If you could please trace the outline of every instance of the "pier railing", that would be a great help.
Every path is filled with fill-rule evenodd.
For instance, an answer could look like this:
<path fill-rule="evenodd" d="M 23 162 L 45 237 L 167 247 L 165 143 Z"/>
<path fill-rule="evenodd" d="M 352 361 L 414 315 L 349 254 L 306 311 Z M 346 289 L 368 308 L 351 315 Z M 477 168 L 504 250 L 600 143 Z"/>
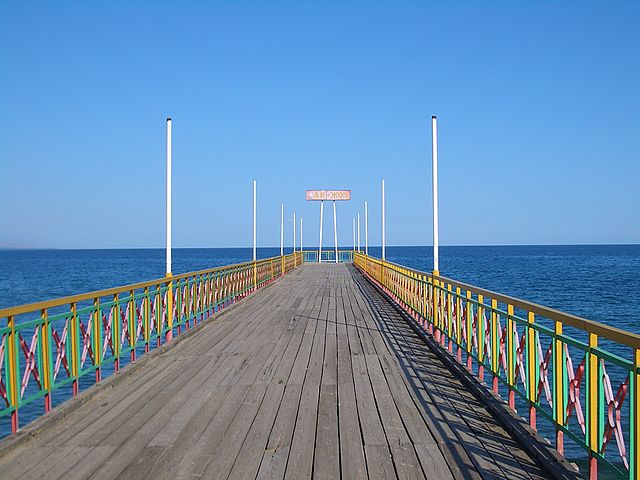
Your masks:
<path fill-rule="evenodd" d="M 321 262 L 335 262 L 336 258 L 336 254 L 335 250 L 324 250 L 320 252 L 317 250 L 303 250 L 304 262 L 313 263 L 318 261 L 318 255 L 320 254 L 321 258 Z M 338 263 L 353 262 L 353 258 L 354 250 L 338 250 L 337 257 L 338 255 Z"/>
<path fill-rule="evenodd" d="M 182 274 L 149 281 L 0 310 L 0 419 L 10 417 L 11 432 L 16 432 L 19 426 L 51 410 L 53 404 L 77 394 L 81 388 L 100 381 L 106 376 L 183 331 L 188 330 L 207 317 L 255 291 L 303 263 L 303 253 L 297 252 L 289 255 Z M 43 409 L 29 408 L 29 413 L 19 421 L 19 412 L 40 402 Z M 0 437 L 8 433 L 0 431 Z"/>
<path fill-rule="evenodd" d="M 487 387 L 504 398 L 509 407 L 527 419 L 531 427 L 544 435 L 555 436 L 555 446 L 559 452 L 589 471 L 590 478 L 596 478 L 599 468 L 605 476 L 636 479 L 640 476 L 640 420 L 640 336 L 635 334 L 516 298 L 356 253 L 353 260 L 356 266 L 386 291 L 389 295 L 462 364 L 482 381 L 487 378 Z"/>

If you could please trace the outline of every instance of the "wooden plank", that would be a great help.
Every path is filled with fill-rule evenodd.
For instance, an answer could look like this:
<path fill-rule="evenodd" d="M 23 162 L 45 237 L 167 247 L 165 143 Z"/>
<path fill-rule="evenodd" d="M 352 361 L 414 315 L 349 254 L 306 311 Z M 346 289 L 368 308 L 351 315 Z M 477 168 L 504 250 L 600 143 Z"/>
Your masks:
<path fill-rule="evenodd" d="M 284 395 L 285 386 L 282 384 L 272 384 L 267 387 L 267 391 L 259 410 L 242 444 L 236 457 L 228 478 L 233 479 L 255 479 L 261 463 L 262 457 L 255 452 L 265 451 L 268 448 L 269 436 Z M 215 474 L 222 476 L 222 471 L 214 470 Z"/>
<path fill-rule="evenodd" d="M 311 479 L 314 453 L 319 391 L 320 387 L 319 384 L 305 383 L 302 389 L 302 393 L 292 441 L 285 474 L 285 478 L 292 479 Z"/>
<path fill-rule="evenodd" d="M 312 292 L 308 292 L 306 300 L 301 303 L 299 309 L 306 324 L 302 330 L 310 333 L 301 333 L 298 343 L 292 340 L 290 346 L 299 343 L 288 372 L 285 367 L 289 362 L 284 360 L 279 367 L 274 380 L 277 384 L 287 383 L 284 394 L 278 410 L 276 419 L 269 436 L 267 444 L 261 458 L 257 478 L 283 478 L 288 460 L 299 406 L 302 393 L 302 386 L 304 382 L 313 344 L 314 333 L 317 322 L 310 314 L 308 307 L 316 300 Z"/>
<path fill-rule="evenodd" d="M 368 374 L 364 355 L 352 356 L 352 365 L 357 402 L 359 420 L 365 445 L 387 445 L 387 442 L 377 408 L 376 409 L 375 399 Z"/>
<path fill-rule="evenodd" d="M 153 466 L 155 462 L 150 460 L 160 457 L 166 447 L 145 447 L 156 436 L 173 413 L 180 405 L 183 399 L 177 395 L 175 391 L 167 391 L 157 395 L 150 403 L 148 410 L 132 419 L 124 426 L 102 441 L 101 445 L 114 445 L 118 446 L 117 452 L 107 459 L 106 464 L 108 468 L 99 468 L 91 477 L 96 478 L 113 478 L 119 475 L 125 475 L 130 467 L 138 478 L 145 475 Z M 196 375 L 182 375 L 187 378 L 173 386 L 185 393 L 191 392 L 205 381 L 208 372 L 204 363 Z M 139 461 L 139 455 L 148 455 L 150 461 Z"/>
<path fill-rule="evenodd" d="M 383 374 L 380 365 L 378 355 L 365 355 L 366 363 L 373 387 L 376 403 L 394 462 L 395 467 L 399 478 L 423 478 L 422 470 L 412 445 Z"/>
<path fill-rule="evenodd" d="M 355 394 L 355 388 L 351 366 L 351 359 L 349 347 L 349 340 L 345 327 L 344 334 L 337 333 L 338 381 L 338 406 L 340 441 L 341 473 L 343 478 L 366 478 L 366 468 L 363 443 L 358 419 L 357 402 Z"/>
<path fill-rule="evenodd" d="M 110 457 L 116 447 L 108 446 L 104 447 L 100 446 L 91 448 L 83 459 L 79 461 L 71 468 L 65 471 L 61 478 L 65 480 L 83 480 L 89 478 L 91 473 L 102 466 L 104 459 Z"/>
<path fill-rule="evenodd" d="M 337 376 L 338 372 L 337 367 L 337 339 L 336 334 L 327 332 L 325 342 L 324 364 L 322 374 L 322 385 L 337 385 Z"/>
<path fill-rule="evenodd" d="M 294 384 L 287 384 L 285 390 L 279 409 L 264 452 L 262 456 L 259 471 L 256 478 L 261 479 L 280 479 L 284 477 L 298 411 L 303 386 Z"/>
<path fill-rule="evenodd" d="M 325 335 L 323 331 L 314 334 L 312 347 L 303 387 L 295 428 L 286 471 L 286 478 L 300 479 L 305 478 L 311 478 L 314 454 L 314 449 L 309 447 L 315 443 L 319 394 L 322 375 L 325 340 Z M 318 321 L 317 330 L 325 329 L 319 326 L 323 323 Z"/>
<path fill-rule="evenodd" d="M 372 480 L 392 480 L 398 478 L 395 472 L 391 455 L 387 445 L 377 445 L 365 444 L 365 453 L 367 462 L 368 478 Z"/>
<path fill-rule="evenodd" d="M 147 478 L 174 478 L 181 470 L 180 464 L 184 459 L 188 452 L 192 451 L 196 443 L 208 441 L 205 433 L 223 406 L 229 407 L 234 400 L 241 401 L 242 386 L 235 386 L 233 392 L 231 386 L 217 386 L 209 398 L 191 418 L 183 426 L 174 443 L 179 448 L 171 448 L 167 447 L 162 457 L 149 473 Z M 231 400 L 227 401 L 228 396 Z"/>
<path fill-rule="evenodd" d="M 70 466 L 72 466 L 81 461 L 90 453 L 92 449 L 87 447 L 80 447 L 65 445 L 58 449 L 55 453 L 56 457 L 47 462 L 42 462 L 31 469 L 19 478 L 24 479 L 41 479 L 45 478 L 54 480 L 63 477 Z M 6 479 L 10 478 L 2 472 L 2 478 Z"/>
<path fill-rule="evenodd" d="M 242 384 L 231 385 L 229 392 L 213 416 L 210 422 L 198 437 L 196 442 L 183 449 L 178 461 L 172 464 L 165 459 L 148 477 L 156 479 L 175 479 L 189 478 L 193 475 L 199 475 L 206 467 L 210 459 L 211 452 L 217 448 L 224 434 L 235 417 L 250 387 Z"/>
<path fill-rule="evenodd" d="M 156 463 L 163 453 L 165 449 L 162 447 L 150 447 L 145 447 L 131 460 L 117 477 L 120 480 L 126 480 L 142 478 L 147 478 L 147 475 L 151 467 Z"/>
<path fill-rule="evenodd" d="M 334 479 L 340 477 L 340 453 L 338 433 L 338 397 L 336 384 L 324 384 L 323 382 L 320 391 L 315 448 L 314 465 L 314 479 Z"/>
<path fill-rule="evenodd" d="M 201 462 L 206 467 L 198 472 L 203 478 L 226 478 L 230 471 L 255 418 L 267 391 L 266 384 L 253 384 L 242 402 L 238 411 L 230 425 L 222 435 L 217 447 L 209 451 L 207 462 Z M 275 395 L 280 398 L 281 391 L 272 388 L 270 392 L 272 397 L 269 401 L 272 407 Z"/>
<path fill-rule="evenodd" d="M 364 478 L 366 475 L 366 467 L 363 442 L 358 421 L 358 415 L 357 402 L 355 396 L 355 388 L 353 384 L 345 383 L 340 383 L 338 386 L 340 453 L 341 465 L 341 473 L 343 478 Z"/>
<path fill-rule="evenodd" d="M 314 334 L 305 333 L 302 337 L 302 341 L 291 373 L 287 383 L 301 386 L 304 382 L 305 377 L 314 340 Z M 310 320 L 308 324 L 312 323 Z"/>

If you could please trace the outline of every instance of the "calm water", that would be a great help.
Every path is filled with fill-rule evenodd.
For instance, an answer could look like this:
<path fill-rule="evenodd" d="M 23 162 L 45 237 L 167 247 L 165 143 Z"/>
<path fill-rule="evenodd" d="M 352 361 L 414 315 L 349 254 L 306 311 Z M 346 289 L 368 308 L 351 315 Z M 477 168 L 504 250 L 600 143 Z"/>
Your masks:
<path fill-rule="evenodd" d="M 640 245 L 599 245 L 595 246 L 519 246 L 441 247 L 440 274 L 468 283 L 542 304 L 584 317 L 640 333 Z M 120 250 L 0 250 L 0 308 L 163 277 L 164 269 L 164 249 L 124 249 Z M 251 248 L 225 248 L 221 249 L 175 249 L 173 255 L 174 274 L 251 260 Z M 387 247 L 387 260 L 427 271 L 432 267 L 431 247 Z M 279 248 L 262 248 L 258 250 L 259 259 L 279 255 Z M 372 247 L 369 254 L 380 257 L 380 248 Z"/>

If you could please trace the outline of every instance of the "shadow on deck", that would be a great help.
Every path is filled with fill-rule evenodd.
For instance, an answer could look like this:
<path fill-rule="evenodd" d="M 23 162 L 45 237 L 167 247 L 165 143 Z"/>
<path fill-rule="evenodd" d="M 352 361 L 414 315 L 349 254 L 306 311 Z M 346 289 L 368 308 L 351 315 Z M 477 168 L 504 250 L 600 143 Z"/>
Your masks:
<path fill-rule="evenodd" d="M 24 478 L 149 478 L 160 479 L 189 478 L 493 478 L 548 478 L 549 474 L 520 447 L 460 380 L 415 332 L 400 312 L 351 265 L 319 264 L 302 267 L 198 327 L 183 340 L 151 354 L 144 364 L 127 367 L 113 381 L 94 387 L 60 408 L 59 413 L 28 426 L 21 434 L 0 444 L 0 475 L 3 479 Z"/>

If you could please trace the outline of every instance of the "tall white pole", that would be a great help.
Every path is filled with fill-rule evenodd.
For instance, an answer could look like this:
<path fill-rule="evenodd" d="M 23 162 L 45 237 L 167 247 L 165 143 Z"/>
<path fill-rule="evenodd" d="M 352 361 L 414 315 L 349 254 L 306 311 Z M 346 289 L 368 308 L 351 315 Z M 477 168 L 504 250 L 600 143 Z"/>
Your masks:
<path fill-rule="evenodd" d="M 256 234 L 257 226 L 256 228 L 257 208 L 256 182 L 254 179 L 253 184 L 253 261 L 256 261 L 257 257 L 257 251 Z"/>
<path fill-rule="evenodd" d="M 335 263 L 338 263 L 338 249 L 337 230 L 336 209 L 336 203 L 334 199 L 333 204 L 333 214 L 334 234 L 335 256 Z"/>
<path fill-rule="evenodd" d="M 320 200 L 320 233 L 319 244 L 318 259 L 318 263 L 322 262 L 321 261 L 322 244 L 323 228 L 323 205 L 324 201 Z"/>
<path fill-rule="evenodd" d="M 361 249 L 360 247 L 361 243 L 360 242 L 360 214 L 358 211 L 357 218 L 357 250 L 359 253 Z"/>
<path fill-rule="evenodd" d="M 303 250 L 303 220 L 301 216 L 300 218 L 300 252 L 304 251 Z"/>
<path fill-rule="evenodd" d="M 382 260 L 385 260 L 386 256 L 385 255 L 385 186 L 384 179 L 382 179 L 381 189 L 382 203 Z"/>
<path fill-rule="evenodd" d="M 365 255 L 368 255 L 368 205 L 367 201 L 364 202 L 365 214 Z"/>
<path fill-rule="evenodd" d="M 166 275 L 171 277 L 172 265 L 172 227 L 171 223 L 172 217 L 172 133 L 172 119 L 168 116 L 166 126 Z"/>
<path fill-rule="evenodd" d="M 284 206 L 285 205 L 281 204 L 281 232 L 280 238 L 281 242 L 280 249 L 281 256 L 285 255 L 284 254 L 284 225 L 283 227 L 284 219 Z"/>
<path fill-rule="evenodd" d="M 356 219 L 354 218 L 352 219 L 353 229 L 353 250 L 356 251 Z"/>
<path fill-rule="evenodd" d="M 293 216 L 293 253 L 295 253 L 296 249 L 296 227 L 297 229 L 296 220 L 296 215 L 294 211 Z"/>
<path fill-rule="evenodd" d="M 434 265 L 433 269 L 435 274 L 439 274 L 439 252 L 438 217 L 438 173 L 437 166 L 438 162 L 437 155 L 437 120 L 436 116 L 432 116 L 432 182 L 433 204 L 433 247 Z"/>

